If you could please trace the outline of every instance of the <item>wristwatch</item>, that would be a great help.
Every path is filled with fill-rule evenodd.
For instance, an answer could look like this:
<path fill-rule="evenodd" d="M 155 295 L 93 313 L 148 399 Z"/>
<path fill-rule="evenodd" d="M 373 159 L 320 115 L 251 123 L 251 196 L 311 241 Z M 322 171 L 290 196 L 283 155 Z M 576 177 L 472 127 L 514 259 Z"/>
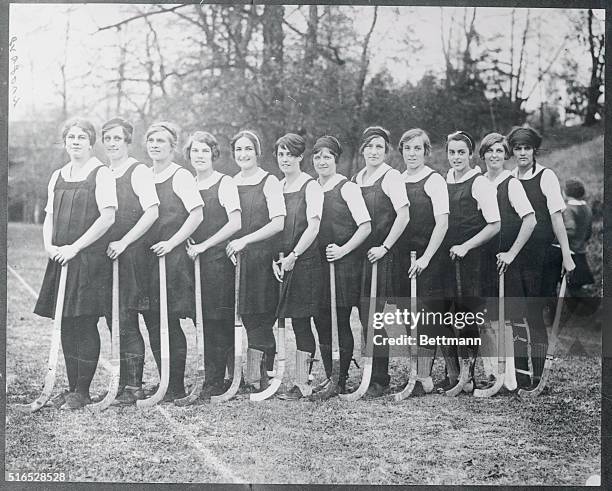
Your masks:
<path fill-rule="evenodd" d="M 293 251 L 290 252 L 295 256 L 296 261 L 299 257 L 299 256 L 294 249 Z"/>

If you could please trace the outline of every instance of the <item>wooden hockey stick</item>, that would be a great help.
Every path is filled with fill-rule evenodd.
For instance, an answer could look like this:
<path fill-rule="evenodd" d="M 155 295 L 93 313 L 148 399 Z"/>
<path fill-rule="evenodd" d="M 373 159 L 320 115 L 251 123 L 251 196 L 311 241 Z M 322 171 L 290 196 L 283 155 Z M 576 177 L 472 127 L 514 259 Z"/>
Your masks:
<path fill-rule="evenodd" d="M 67 269 L 67 265 L 61 266 L 59 285 L 56 300 L 55 312 L 53 323 L 53 330 L 50 350 L 49 353 L 47 373 L 45 377 L 43 390 L 40 396 L 34 401 L 28 405 L 22 407 L 32 413 L 40 410 L 49 399 L 53 390 L 55 382 L 61 337 L 61 327 L 66 286 Z"/>
<path fill-rule="evenodd" d="M 459 365 L 460 369 L 459 378 L 456 385 L 449 389 L 450 390 L 445 391 L 445 395 L 453 397 L 457 396 L 462 390 L 464 386 L 467 382 L 469 377 L 469 359 L 467 364 L 465 363 L 463 358 L 459 356 Z M 457 259 L 455 262 L 455 267 L 456 285 L 458 298 L 463 298 L 460 263 Z"/>
<path fill-rule="evenodd" d="M 409 379 L 404 389 L 400 392 L 395 394 L 393 398 L 397 401 L 400 401 L 410 396 L 416 384 L 418 377 L 417 368 L 418 356 L 417 358 L 418 329 L 418 325 L 409 327 L 413 334 L 411 334 L 409 330 L 409 335 L 413 336 L 416 342 L 410 345 L 410 372 Z M 416 273 L 411 279 L 411 311 L 416 314 L 417 310 L 417 284 Z M 416 259 L 416 251 L 411 251 L 410 256 L 411 262 L 411 266 L 414 266 Z"/>
<path fill-rule="evenodd" d="M 324 389 L 317 393 L 310 396 L 311 400 L 328 400 L 338 389 L 340 366 L 340 357 L 338 332 L 337 307 L 336 281 L 335 274 L 335 262 L 329 262 L 331 306 L 331 323 L 332 345 L 332 351 L 331 355 L 332 361 L 332 371 L 330 381 Z"/>
<path fill-rule="evenodd" d="M 196 333 L 197 370 L 196 379 L 190 394 L 183 398 L 173 400 L 176 406 L 184 406 L 192 404 L 199 398 L 204 383 L 205 373 L 205 343 L 203 331 L 202 297 L 201 294 L 201 278 L 200 255 L 195 257 L 194 265 L 195 287 L 195 299 L 196 321 L 195 325 Z"/>
<path fill-rule="evenodd" d="M 347 394 L 339 394 L 340 399 L 351 402 L 359 400 L 366 392 L 369 387 L 372 373 L 373 351 L 373 344 L 374 332 L 373 321 L 376 308 L 377 278 L 377 262 L 372 263 L 372 271 L 369 308 L 368 317 L 368 328 L 366 344 L 366 351 L 363 360 L 363 369 L 361 382 L 359 387 L 354 392 Z"/>
<path fill-rule="evenodd" d="M 549 379 L 553 363 L 553 358 L 558 340 L 561 316 L 563 308 L 563 302 L 567 285 L 567 273 L 564 271 L 559 292 L 555 314 L 552 329 L 551 336 L 541 377 L 537 386 L 531 390 L 527 389 L 519 389 L 519 396 L 527 396 L 529 397 L 536 396 L 542 393 Z"/>
<path fill-rule="evenodd" d="M 499 313 L 497 336 L 497 375 L 494 384 L 490 387 L 483 389 L 475 389 L 473 395 L 480 398 L 490 397 L 496 394 L 504 384 L 506 367 L 505 330 L 505 303 L 504 299 L 505 295 L 504 286 L 504 273 L 502 272 L 499 278 L 499 300 L 498 315 Z"/>
<path fill-rule="evenodd" d="M 148 408 L 153 406 L 164 399 L 169 383 L 169 344 L 168 321 L 167 298 L 166 271 L 165 256 L 159 256 L 159 263 L 160 299 L 160 332 L 161 354 L 161 367 L 160 382 L 157 391 L 150 398 L 135 401 L 138 408 Z"/>
<path fill-rule="evenodd" d="M 107 394 L 100 402 L 92 404 L 88 407 L 96 411 L 101 411 L 107 409 L 115 399 L 118 391 L 120 376 L 120 341 L 119 308 L 119 277 L 118 268 L 119 258 L 113 260 L 112 269 L 112 301 L 111 324 L 111 374 Z"/>
<path fill-rule="evenodd" d="M 233 398 L 238 391 L 242 377 L 242 321 L 239 310 L 240 286 L 241 264 L 241 256 L 239 252 L 236 256 L 235 281 L 235 322 L 234 333 L 235 337 L 234 346 L 234 361 L 233 376 L 231 385 L 226 392 L 220 395 L 211 397 L 211 402 L 215 403 L 227 401 Z"/>
<path fill-rule="evenodd" d="M 286 353 L 285 318 L 278 318 L 278 352 L 276 373 L 275 377 L 271 380 L 269 385 L 265 390 L 250 394 L 249 401 L 259 402 L 267 399 L 276 393 L 281 386 L 285 370 L 286 362 Z M 281 252 L 279 255 L 279 259 L 283 259 L 285 254 Z M 282 290 L 282 282 L 281 284 L 281 292 Z"/>

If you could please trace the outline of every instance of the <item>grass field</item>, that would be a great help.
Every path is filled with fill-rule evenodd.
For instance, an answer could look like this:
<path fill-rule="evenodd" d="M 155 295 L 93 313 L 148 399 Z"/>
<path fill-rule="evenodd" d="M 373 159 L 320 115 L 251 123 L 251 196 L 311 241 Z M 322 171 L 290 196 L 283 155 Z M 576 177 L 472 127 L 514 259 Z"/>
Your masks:
<path fill-rule="evenodd" d="M 447 484 L 582 485 L 592 474 L 600 474 L 600 447 L 601 347 L 599 331 L 577 326 L 563 333 L 550 393 L 530 402 L 503 396 L 480 400 L 463 395 L 455 398 L 433 395 L 397 403 L 388 398 L 346 404 L 336 399 L 323 403 L 288 403 L 276 399 L 262 403 L 250 403 L 245 396 L 221 405 L 202 404 L 182 409 L 166 403 L 144 412 L 135 408 L 112 408 L 101 414 L 44 409 L 33 416 L 18 411 L 16 405 L 34 400 L 41 390 L 51 332 L 51 323 L 32 314 L 34 299 L 12 273 L 8 274 L 6 471 L 67 472 L 71 481 L 161 482 L 343 483 L 378 484 Z M 8 263 L 35 291 L 40 287 L 45 263 L 40 226 L 8 224 Z M 393 359 L 392 382 L 395 389 L 406 380 L 405 362 Z M 109 359 L 109 339 L 107 327 L 101 321 L 102 357 Z M 100 366 L 93 385 L 93 391 L 103 390 L 108 373 Z M 148 352 L 144 381 L 155 383 L 154 363 Z M 569 354 L 576 339 L 580 339 L 586 356 L 576 357 Z M 193 380 L 196 359 L 191 351 L 185 380 Z M 190 350 L 196 341 L 192 325 L 184 324 Z M 59 363 L 57 388 L 66 385 L 63 362 Z M 289 328 L 289 361 L 295 344 Z M 433 372 L 441 378 L 442 364 L 437 360 Z M 352 376 L 357 382 L 360 373 L 353 367 Z M 317 365 L 317 379 L 323 370 Z M 356 341 L 360 337 L 355 323 Z"/>

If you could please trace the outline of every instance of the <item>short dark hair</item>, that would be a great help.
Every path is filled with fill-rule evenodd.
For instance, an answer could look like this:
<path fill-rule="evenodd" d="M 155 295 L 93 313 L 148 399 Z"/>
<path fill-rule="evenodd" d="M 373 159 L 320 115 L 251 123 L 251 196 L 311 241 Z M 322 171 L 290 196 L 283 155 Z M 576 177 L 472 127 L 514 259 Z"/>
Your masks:
<path fill-rule="evenodd" d="M 398 144 L 398 150 L 401 154 L 403 151 L 403 147 L 404 143 L 408 142 L 413 139 L 417 137 L 421 137 L 423 142 L 424 150 L 424 155 L 427 156 L 431 154 L 431 143 L 429 137 L 425 131 L 419 128 L 413 128 L 404 132 Z"/>
<path fill-rule="evenodd" d="M 247 138 L 252 142 L 255 147 L 256 155 L 257 157 L 261 156 L 262 152 L 260 140 L 256 133 L 250 130 L 241 130 L 231 138 L 230 144 L 233 154 L 235 151 L 235 145 L 238 140 L 243 137 Z"/>
<path fill-rule="evenodd" d="M 448 146 L 449 142 L 454 141 L 461 141 L 465 142 L 468 148 L 470 155 L 474 154 L 475 146 L 473 137 L 468 133 L 464 131 L 459 130 L 452 133 L 447 136 L 446 146 L 446 150 L 448 150 Z"/>
<path fill-rule="evenodd" d="M 81 129 L 88 135 L 91 147 L 95 144 L 96 140 L 96 132 L 94 127 L 92 123 L 88 120 L 84 118 L 80 117 L 75 117 L 66 121 L 63 126 L 61 136 L 64 143 L 67 135 L 70 129 L 75 126 Z"/>
<path fill-rule="evenodd" d="M 505 160 L 509 159 L 510 155 L 510 149 L 508 143 L 506 139 L 503 135 L 494 132 L 486 135 L 482 140 L 479 147 L 479 154 L 480 158 L 484 160 L 484 155 L 491 147 L 497 143 L 501 143 L 504 149 Z"/>
<path fill-rule="evenodd" d="M 568 178 L 565 183 L 565 194 L 569 197 L 577 199 L 583 199 L 586 193 L 585 188 L 583 181 L 577 178 Z"/>
<path fill-rule="evenodd" d="M 177 146 L 179 137 L 179 129 L 174 123 L 170 122 L 163 121 L 161 122 L 157 122 L 150 125 L 145 135 L 145 141 L 148 140 L 150 135 L 156 132 L 166 132 L 169 136 L 169 142 L 174 149 Z"/>
<path fill-rule="evenodd" d="M 292 133 L 288 133 L 281 137 L 275 142 L 273 153 L 275 157 L 279 148 L 282 147 L 286 148 L 293 157 L 298 157 L 304 154 L 306 148 L 306 144 L 304 138 L 298 134 Z"/>
<path fill-rule="evenodd" d="M 196 131 L 188 137 L 188 139 L 184 147 L 184 155 L 187 162 L 190 162 L 190 153 L 193 142 L 204 143 L 210 147 L 212 154 L 212 160 L 214 161 L 218 158 L 220 154 L 218 142 L 217 140 L 211 133 L 203 131 Z"/>
<path fill-rule="evenodd" d="M 385 154 L 388 154 L 390 150 L 390 134 L 388 130 L 380 126 L 372 126 L 365 129 L 362 135 L 359 149 L 359 153 L 362 154 L 365 148 L 374 138 L 378 137 L 382 137 L 385 143 Z"/>
<path fill-rule="evenodd" d="M 116 117 L 106 122 L 102 127 L 101 131 L 102 139 L 104 139 L 105 133 L 117 127 L 122 127 L 125 142 L 129 144 L 132 142 L 133 129 L 133 125 L 126 120 L 120 117 Z"/>

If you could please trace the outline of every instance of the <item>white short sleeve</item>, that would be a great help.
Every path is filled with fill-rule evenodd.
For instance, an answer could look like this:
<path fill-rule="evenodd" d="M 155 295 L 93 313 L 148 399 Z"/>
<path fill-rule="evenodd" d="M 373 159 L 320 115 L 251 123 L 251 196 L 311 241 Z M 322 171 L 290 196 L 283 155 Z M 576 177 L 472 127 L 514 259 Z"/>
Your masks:
<path fill-rule="evenodd" d="M 441 175 L 435 172 L 428 177 L 424 187 L 425 193 L 431 198 L 434 216 L 445 214 L 449 214 L 449 203 L 448 188 L 445 179 Z"/>
<path fill-rule="evenodd" d="M 48 186 L 48 196 L 47 203 L 45 207 L 45 211 L 48 215 L 53 213 L 54 193 L 54 188 L 60 173 L 60 169 L 58 169 L 53 172 L 50 180 Z"/>
<path fill-rule="evenodd" d="M 344 199 L 355 222 L 358 226 L 364 223 L 372 221 L 367 208 L 360 187 L 355 183 L 348 181 L 342 185 L 340 192 L 343 199 Z"/>
<path fill-rule="evenodd" d="M 131 175 L 131 184 L 133 189 L 139 200 L 142 209 L 146 210 L 152 206 L 160 204 L 157 194 L 152 172 L 145 164 L 137 164 Z"/>
<path fill-rule="evenodd" d="M 323 191 L 319 183 L 313 180 L 307 182 L 305 191 L 306 203 L 306 213 L 307 219 L 314 218 L 321 218 L 324 198 Z"/>
<path fill-rule="evenodd" d="M 561 192 L 559 180 L 555 174 L 551 169 L 545 168 L 542 172 L 540 183 L 540 185 L 542 192 L 546 197 L 548 210 L 551 215 L 556 212 L 565 210 L 566 206 Z"/>
<path fill-rule="evenodd" d="M 222 175 L 218 190 L 220 204 L 225 208 L 226 214 L 229 216 L 233 212 L 237 210 L 240 211 L 241 209 L 239 195 L 237 187 L 233 179 Z"/>
<path fill-rule="evenodd" d="M 286 210 L 282 186 L 277 178 L 274 175 L 270 175 L 263 178 L 266 179 L 263 189 L 268 208 L 270 220 L 278 216 L 286 216 Z"/>
<path fill-rule="evenodd" d="M 472 188 L 472 196 L 478 203 L 478 207 L 487 223 L 492 223 L 500 221 L 500 217 L 499 208 L 497 200 L 497 194 L 496 187 L 485 177 L 480 175 L 473 181 Z"/>
<path fill-rule="evenodd" d="M 534 212 L 533 208 L 519 180 L 515 178 L 511 178 L 508 184 L 508 195 L 510 203 L 518 215 L 522 218 L 529 214 Z"/>
<path fill-rule="evenodd" d="M 197 188 L 196 181 L 192 174 L 187 170 L 183 168 L 177 170 L 173 176 L 172 187 L 174 192 L 181 200 L 186 210 L 190 212 L 196 208 L 204 206 L 200 194 Z"/>
<path fill-rule="evenodd" d="M 105 208 L 112 207 L 116 209 L 118 206 L 116 191 L 116 181 L 110 169 L 105 166 L 100 166 L 96 176 L 95 197 L 99 212 Z M 91 171 L 96 173 L 96 170 Z"/>
<path fill-rule="evenodd" d="M 394 169 L 390 169 L 384 176 L 381 186 L 384 193 L 389 197 L 396 212 L 405 205 L 409 205 L 409 201 L 407 195 L 404 180 L 399 172 Z"/>

